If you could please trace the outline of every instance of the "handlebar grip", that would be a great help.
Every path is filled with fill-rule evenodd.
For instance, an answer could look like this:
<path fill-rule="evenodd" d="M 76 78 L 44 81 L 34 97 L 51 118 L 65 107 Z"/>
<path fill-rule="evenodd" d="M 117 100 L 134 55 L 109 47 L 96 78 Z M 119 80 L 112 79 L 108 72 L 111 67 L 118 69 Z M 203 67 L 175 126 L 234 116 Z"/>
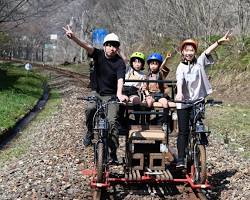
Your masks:
<path fill-rule="evenodd" d="M 223 102 L 219 100 L 209 99 L 207 100 L 207 104 L 213 105 L 218 104 L 222 104 Z"/>
<path fill-rule="evenodd" d="M 77 97 L 77 100 L 89 100 L 85 97 Z"/>
<path fill-rule="evenodd" d="M 98 98 L 95 96 L 89 96 L 85 97 L 77 97 L 77 100 L 81 100 L 90 101 L 96 101 Z"/>
<path fill-rule="evenodd" d="M 86 97 L 77 97 L 77 100 L 94 101 L 97 102 L 103 102 L 103 100 L 97 96 L 88 96 Z M 114 95 L 115 96 L 111 96 L 111 98 L 105 103 L 109 102 L 110 103 L 119 103 L 119 101 L 118 97 Z"/>
<path fill-rule="evenodd" d="M 223 104 L 223 101 L 218 101 L 216 100 L 212 103 L 215 104 Z"/>

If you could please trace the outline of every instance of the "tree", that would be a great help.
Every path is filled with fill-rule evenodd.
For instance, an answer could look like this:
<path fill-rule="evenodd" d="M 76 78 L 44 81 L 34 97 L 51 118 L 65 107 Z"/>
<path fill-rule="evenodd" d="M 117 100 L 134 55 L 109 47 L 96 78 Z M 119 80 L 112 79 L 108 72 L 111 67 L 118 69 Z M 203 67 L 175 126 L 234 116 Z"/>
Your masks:
<path fill-rule="evenodd" d="M 13 29 L 19 31 L 12 31 L 11 36 L 14 32 L 15 39 L 22 47 L 24 42 L 21 38 L 25 35 L 28 39 L 29 47 L 36 51 L 35 48 L 42 48 L 47 41 L 48 44 L 50 34 L 58 34 L 59 38 L 58 45 L 61 45 L 66 59 L 70 59 L 75 56 L 79 57 L 80 47 L 73 45 L 63 35 L 64 33 L 61 27 L 69 23 L 81 39 L 91 40 L 91 31 L 95 28 L 105 28 L 110 32 L 115 32 L 120 36 L 123 49 L 127 54 L 134 50 L 151 51 L 155 49 L 166 48 L 166 42 L 170 37 L 175 45 L 173 48 L 176 49 L 179 41 L 185 38 L 191 37 L 204 40 L 209 44 L 214 39 L 213 35 L 217 35 L 230 29 L 236 34 L 241 35 L 242 49 L 244 46 L 244 39 L 249 33 L 250 0 L 205 0 L 201 1 L 197 0 L 101 0 L 63 0 L 59 2 L 55 0 L 23 0 L 14 1 L 0 0 L 2 10 L 0 16 L 0 31 L 12 29 L 14 25 L 23 23 L 20 27 Z"/>
<path fill-rule="evenodd" d="M 68 0 L 64 0 L 59 3 L 55 0 L 4 0 L 0 0 L 0 22 L 1 26 L 0 31 L 5 31 L 18 26 L 21 24 L 25 23 L 28 19 L 36 17 L 42 17 L 53 11 L 63 5 L 64 3 L 70 1 Z"/>

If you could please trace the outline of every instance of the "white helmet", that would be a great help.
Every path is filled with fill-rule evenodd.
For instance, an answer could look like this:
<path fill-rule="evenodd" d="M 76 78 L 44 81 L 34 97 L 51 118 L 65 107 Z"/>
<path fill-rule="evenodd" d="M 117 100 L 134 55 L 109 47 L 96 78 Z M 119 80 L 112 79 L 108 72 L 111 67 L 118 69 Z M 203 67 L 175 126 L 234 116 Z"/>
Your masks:
<path fill-rule="evenodd" d="M 120 43 L 119 38 L 116 34 L 112 33 L 109 33 L 111 34 L 107 34 L 104 39 L 103 44 L 103 45 L 107 42 L 115 42 L 119 43 L 120 46 Z"/>

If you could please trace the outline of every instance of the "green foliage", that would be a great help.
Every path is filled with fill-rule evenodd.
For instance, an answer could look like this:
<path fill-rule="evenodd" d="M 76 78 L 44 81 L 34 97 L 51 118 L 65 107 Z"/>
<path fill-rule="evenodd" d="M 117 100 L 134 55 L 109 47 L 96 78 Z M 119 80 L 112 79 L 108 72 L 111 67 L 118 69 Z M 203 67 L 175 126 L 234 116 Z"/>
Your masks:
<path fill-rule="evenodd" d="M 216 41 L 222 37 L 222 35 L 211 35 L 210 38 L 210 40 L 212 43 Z"/>
<path fill-rule="evenodd" d="M 14 143 L 11 148 L 5 149 L 4 153 L 0 154 L 0 168 L 4 167 L 5 162 L 18 157 L 22 155 L 27 152 L 32 142 L 31 140 L 27 139 L 29 136 L 30 130 L 33 127 L 39 126 L 39 124 L 42 124 L 44 120 L 48 119 L 48 117 L 53 115 L 52 114 L 58 109 L 58 106 L 61 102 L 60 96 L 57 90 L 52 89 L 50 92 L 50 97 L 45 107 L 37 117 L 31 122 L 33 126 L 30 126 L 18 137 L 18 140 L 11 141 L 11 143 Z"/>
<path fill-rule="evenodd" d="M 245 71 L 249 71 L 250 59 L 250 37 L 245 37 L 242 41 L 242 38 L 238 37 L 232 37 L 229 43 L 226 43 L 220 46 L 212 53 L 215 61 L 215 65 L 213 65 L 212 70 L 215 74 L 219 71 L 236 71 L 240 72 Z M 208 43 L 205 42 L 205 38 L 201 38 L 199 42 L 199 47 L 201 51 L 205 50 L 208 46 L 212 44 L 216 41 L 222 37 L 222 35 L 214 35 L 210 36 L 210 42 Z"/>
<path fill-rule="evenodd" d="M 250 107 L 248 106 L 234 105 L 225 105 L 221 107 L 209 107 L 207 110 L 207 122 L 212 130 L 212 134 L 215 134 L 220 135 L 225 139 L 229 139 L 229 144 L 234 150 L 238 151 L 240 147 L 244 149 L 244 156 L 248 158 L 250 158 L 250 136 L 249 132 L 250 126 Z"/>
<path fill-rule="evenodd" d="M 0 64 L 0 106 L 1 104 L 0 111 L 0 132 L 8 128 L 13 126 L 19 118 L 26 114 L 29 110 L 33 108 L 37 101 L 41 96 L 43 92 L 43 87 L 45 80 L 45 78 L 33 72 L 27 72 L 24 68 L 24 66 L 16 66 L 13 64 Z"/>

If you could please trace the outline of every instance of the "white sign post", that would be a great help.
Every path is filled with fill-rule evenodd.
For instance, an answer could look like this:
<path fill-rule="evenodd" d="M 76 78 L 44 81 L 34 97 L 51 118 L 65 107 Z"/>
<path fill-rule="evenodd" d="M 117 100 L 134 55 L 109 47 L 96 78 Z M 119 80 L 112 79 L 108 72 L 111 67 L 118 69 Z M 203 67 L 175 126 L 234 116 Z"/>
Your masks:
<path fill-rule="evenodd" d="M 30 63 L 26 63 L 24 67 L 25 67 L 26 71 L 26 77 L 30 75 L 29 74 L 32 69 L 32 65 Z"/>
<path fill-rule="evenodd" d="M 56 45 L 54 45 L 52 46 L 53 50 L 53 67 L 55 64 L 55 58 L 57 43 L 57 34 L 51 34 L 50 37 L 51 40 L 56 40 Z"/>
<path fill-rule="evenodd" d="M 32 69 L 32 65 L 30 63 L 26 63 L 25 65 L 25 69 L 28 71 L 31 71 Z"/>
<path fill-rule="evenodd" d="M 57 40 L 57 34 L 51 34 L 50 37 L 51 40 Z"/>

